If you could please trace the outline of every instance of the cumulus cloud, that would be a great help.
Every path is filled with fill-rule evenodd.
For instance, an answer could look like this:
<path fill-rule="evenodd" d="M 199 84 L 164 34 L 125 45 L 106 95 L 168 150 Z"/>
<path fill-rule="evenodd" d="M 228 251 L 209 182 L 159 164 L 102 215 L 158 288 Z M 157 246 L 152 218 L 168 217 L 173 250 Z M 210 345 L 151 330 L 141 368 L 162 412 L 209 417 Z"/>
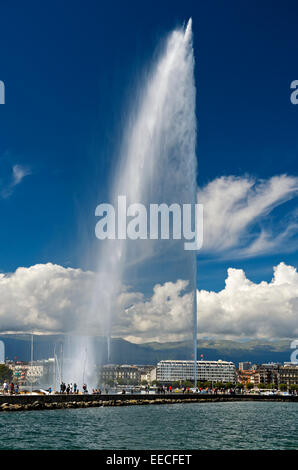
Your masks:
<path fill-rule="evenodd" d="M 271 226 L 268 216 L 277 207 L 298 195 L 298 178 L 286 175 L 279 175 L 266 180 L 260 180 L 250 177 L 223 176 L 212 181 L 204 187 L 198 190 L 198 202 L 204 205 L 204 238 L 203 251 L 217 256 L 232 257 L 247 257 L 271 252 L 282 249 L 286 250 L 296 248 L 298 243 L 293 243 L 293 238 L 297 233 L 298 227 L 296 211 L 289 214 L 287 220 L 280 221 Z"/>
<path fill-rule="evenodd" d="M 229 267 L 224 289 L 218 293 L 210 291 L 200 290 L 197 295 L 198 301 L 198 319 L 200 331 L 205 334 L 234 336 L 238 337 L 243 336 L 261 338 L 292 338 L 298 336 L 298 274 L 296 268 L 281 263 L 274 268 L 274 275 L 271 282 L 254 283 L 247 279 L 243 270 L 230 268 Z"/>
<path fill-rule="evenodd" d="M 200 336 L 235 338 L 244 337 L 262 338 L 267 339 L 292 338 L 298 336 L 298 273 L 294 267 L 281 263 L 274 268 L 274 276 L 270 282 L 253 283 L 246 276 L 243 270 L 229 268 L 224 289 L 219 292 L 202 290 L 197 292 L 198 318 L 198 331 Z M 126 339 L 136 342 L 153 339 L 163 341 L 186 339 L 192 328 L 192 318 L 191 309 L 192 299 L 190 293 L 182 293 L 186 286 L 183 280 L 175 283 L 167 283 L 155 287 L 153 295 L 148 301 L 139 300 L 128 311 L 126 330 L 122 330 L 123 335 L 129 328 L 132 334 L 127 334 Z"/>
<path fill-rule="evenodd" d="M 118 314 L 115 320 L 114 327 L 115 334 L 119 335 L 132 342 L 157 341 L 166 341 L 183 340 L 190 337 L 193 322 L 192 313 L 192 293 L 187 291 L 188 281 L 180 280 L 176 282 L 167 282 L 163 284 L 154 285 L 153 294 L 148 300 L 139 294 L 127 293 L 120 295 L 118 302 Z M 124 305 L 128 305 L 127 309 Z"/>
<path fill-rule="evenodd" d="M 94 312 L 90 306 L 90 297 L 94 289 L 101 289 L 95 273 L 79 269 L 67 268 L 49 263 L 17 269 L 15 273 L 0 276 L 0 318 L 1 332 L 28 332 L 33 331 L 43 333 L 68 333 L 100 335 L 105 333 L 106 311 L 101 305 Z M 202 290 L 197 291 L 198 309 L 198 331 L 201 336 L 220 337 L 289 338 L 298 337 L 298 273 L 294 267 L 281 263 L 274 268 L 274 276 L 270 282 L 254 283 L 247 278 L 243 270 L 229 268 L 224 289 L 219 292 Z M 112 321 L 112 334 L 134 342 L 159 341 L 176 341 L 190 338 L 192 329 L 192 295 L 188 290 L 188 282 L 184 280 L 155 285 L 152 295 L 147 299 L 141 292 L 133 292 L 124 289 L 118 298 Z"/>
<path fill-rule="evenodd" d="M 0 319 L 1 331 L 26 332 L 30 331 L 41 332 L 70 332 L 80 329 L 88 312 L 90 293 L 93 288 L 94 274 L 90 272 L 85 272 L 79 269 L 66 268 L 49 263 L 35 265 L 28 268 L 20 267 L 13 274 L 0 274 Z"/>
<path fill-rule="evenodd" d="M 13 274 L 0 274 L 0 318 L 1 332 L 28 332 L 33 331 L 41 333 L 68 333 L 101 335 L 105 333 L 107 322 L 104 302 L 94 307 L 92 303 L 92 292 L 103 288 L 98 282 L 98 276 L 94 273 L 47 263 L 35 265 L 28 268 L 20 267 Z M 119 295 L 112 322 L 114 334 L 129 337 L 149 337 L 167 338 L 177 334 L 181 336 L 186 331 L 191 329 L 191 319 L 187 313 L 191 304 L 190 294 L 184 293 L 189 282 L 180 280 L 175 283 L 168 282 L 163 285 L 156 285 L 151 298 L 146 300 L 143 294 L 125 290 Z M 103 302 L 105 297 L 103 292 Z"/>

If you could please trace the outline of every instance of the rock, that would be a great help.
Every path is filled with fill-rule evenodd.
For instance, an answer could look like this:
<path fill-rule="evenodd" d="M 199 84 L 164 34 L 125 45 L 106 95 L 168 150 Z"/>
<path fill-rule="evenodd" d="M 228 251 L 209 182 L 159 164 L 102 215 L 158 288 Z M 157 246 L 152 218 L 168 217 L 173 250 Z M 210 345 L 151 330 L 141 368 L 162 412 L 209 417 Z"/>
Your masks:
<path fill-rule="evenodd" d="M 1 405 L 1 410 L 4 411 L 10 411 L 10 405 L 7 403 L 5 403 Z"/>
<path fill-rule="evenodd" d="M 109 400 L 103 402 L 103 406 L 110 406 L 111 405 L 111 401 Z"/>
<path fill-rule="evenodd" d="M 13 404 L 15 411 L 19 411 L 23 410 L 23 406 L 19 404 L 15 404 L 14 406 Z"/>

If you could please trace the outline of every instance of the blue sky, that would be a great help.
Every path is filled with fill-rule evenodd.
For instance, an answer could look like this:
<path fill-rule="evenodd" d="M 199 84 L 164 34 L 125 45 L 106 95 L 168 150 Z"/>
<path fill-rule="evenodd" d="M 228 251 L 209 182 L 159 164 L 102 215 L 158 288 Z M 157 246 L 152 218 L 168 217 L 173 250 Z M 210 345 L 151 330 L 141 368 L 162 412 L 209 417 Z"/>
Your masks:
<path fill-rule="evenodd" d="M 298 42 L 297 15 L 298 7 L 296 1 L 212 1 L 153 1 L 149 3 L 116 1 L 102 2 L 88 0 L 67 2 L 15 2 L 1 5 L 1 44 L 0 79 L 6 84 L 6 104 L 0 107 L 0 162 L 1 184 L 0 215 L 2 221 L 0 235 L 0 271 L 9 273 L 18 267 L 50 262 L 65 266 L 93 269 L 94 265 L 88 250 L 94 243 L 94 207 L 107 196 L 109 170 L 113 164 L 112 156 L 125 119 L 125 109 L 138 77 L 152 58 L 160 39 L 191 16 L 193 20 L 197 91 L 199 186 L 204 186 L 216 178 L 233 175 L 242 178 L 248 175 L 256 180 L 266 180 L 283 173 L 297 178 L 298 126 L 298 108 L 290 103 L 290 82 L 298 78 L 297 47 Z M 283 261 L 296 267 L 298 260 L 295 244 L 286 240 L 278 249 L 248 257 L 213 257 L 212 261 L 205 255 L 201 254 L 198 272 L 199 287 L 206 289 L 218 290 L 223 287 L 228 267 L 243 268 L 248 278 L 255 282 L 272 279 L 272 267 Z M 295 210 L 297 201 L 294 197 L 263 217 L 262 224 L 270 223 L 275 227 L 282 225 Z M 24 172 L 18 181 L 15 176 L 18 168 Z"/>

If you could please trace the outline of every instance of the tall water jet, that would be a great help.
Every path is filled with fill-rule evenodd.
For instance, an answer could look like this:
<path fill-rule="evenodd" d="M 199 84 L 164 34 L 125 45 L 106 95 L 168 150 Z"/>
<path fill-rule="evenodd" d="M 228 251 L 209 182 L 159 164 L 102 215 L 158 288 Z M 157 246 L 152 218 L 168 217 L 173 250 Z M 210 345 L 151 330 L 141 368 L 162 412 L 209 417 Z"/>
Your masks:
<path fill-rule="evenodd" d="M 127 123 L 117 160 L 109 202 L 116 207 L 118 196 L 126 196 L 127 205 L 140 203 L 149 208 L 150 204 L 194 204 L 196 200 L 196 132 L 194 66 L 192 39 L 192 23 L 190 19 L 186 27 L 174 30 L 165 41 L 161 53 L 140 85 L 138 92 L 134 94 L 132 106 L 127 118 Z M 194 359 L 196 364 L 197 315 L 196 310 L 196 251 L 184 251 L 184 240 L 145 240 L 141 239 L 130 240 L 121 235 L 119 239 L 99 241 L 99 251 L 97 277 L 88 321 L 92 324 L 92 318 L 101 318 L 103 332 L 109 339 L 120 319 L 123 326 L 122 331 L 116 330 L 117 336 L 129 336 L 129 331 L 125 330 L 126 318 L 135 306 L 119 303 L 119 295 L 128 289 L 143 293 L 144 298 L 151 293 L 155 284 L 169 281 L 186 280 L 185 288 L 192 297 L 187 328 L 193 331 L 194 345 Z"/>

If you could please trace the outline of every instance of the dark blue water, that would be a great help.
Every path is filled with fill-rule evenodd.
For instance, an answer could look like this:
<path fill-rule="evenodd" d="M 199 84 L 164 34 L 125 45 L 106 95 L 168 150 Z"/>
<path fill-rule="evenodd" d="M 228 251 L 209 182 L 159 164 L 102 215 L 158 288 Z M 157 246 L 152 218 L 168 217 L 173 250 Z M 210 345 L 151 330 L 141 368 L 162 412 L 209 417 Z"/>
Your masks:
<path fill-rule="evenodd" d="M 246 402 L 236 402 L 232 403 L 205 403 L 119 407 L 112 407 L 84 409 L 56 410 L 0 413 L 1 434 L 0 441 L 0 449 L 169 449 L 298 449 L 298 404 L 294 403 Z"/>

